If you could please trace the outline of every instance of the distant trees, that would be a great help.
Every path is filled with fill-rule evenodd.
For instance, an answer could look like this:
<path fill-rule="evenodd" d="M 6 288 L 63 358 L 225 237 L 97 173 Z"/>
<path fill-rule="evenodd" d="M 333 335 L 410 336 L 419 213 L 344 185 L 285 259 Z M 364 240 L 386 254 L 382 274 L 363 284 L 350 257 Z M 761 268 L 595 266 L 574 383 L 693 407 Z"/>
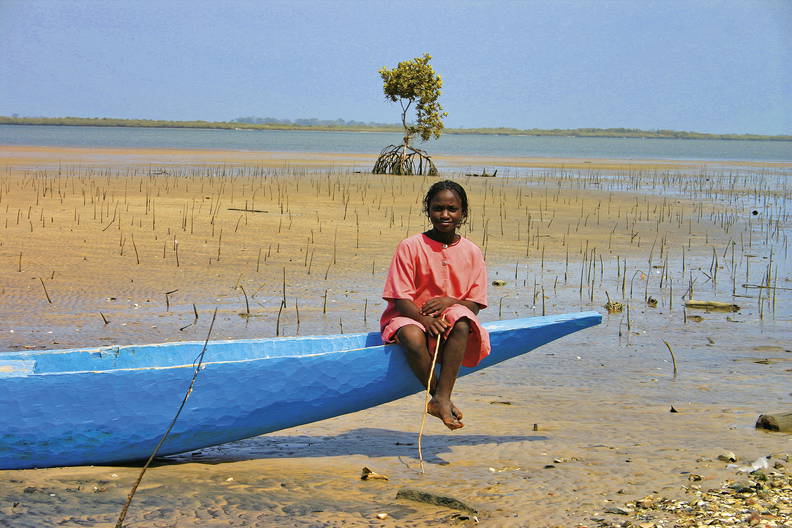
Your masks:
<path fill-rule="evenodd" d="M 404 134 L 402 143 L 398 145 L 390 145 L 381 151 L 372 172 L 376 174 L 437 174 L 437 169 L 426 152 L 410 145 L 412 139 L 416 134 L 424 141 L 440 137 L 444 127 L 442 120 L 447 115 L 438 101 L 441 92 L 442 80 L 429 63 L 431 57 L 428 53 L 420 57 L 401 62 L 394 69 L 382 68 L 378 71 L 383 81 L 383 90 L 387 99 L 400 104 L 402 110 L 401 118 Z M 408 119 L 411 109 L 415 111 L 415 119 L 412 123 Z"/>
<path fill-rule="evenodd" d="M 281 119 L 270 117 L 244 116 L 246 117 L 238 117 L 231 120 L 232 123 L 266 125 L 285 125 L 305 127 L 359 127 L 363 128 L 370 127 L 390 127 L 399 126 L 394 123 L 385 123 L 367 122 L 352 120 L 345 120 L 341 118 L 333 120 L 325 120 L 314 118 Z"/>
<path fill-rule="evenodd" d="M 137 119 L 69 117 L 17 117 L 0 115 L 0 125 L 88 126 L 159 128 L 242 129 L 261 130 L 296 130 L 394 132 L 399 130 L 400 124 L 386 124 L 370 122 L 364 125 L 356 121 L 346 121 L 344 126 L 336 123 L 343 120 L 327 121 L 313 119 L 281 120 L 258 124 L 241 121 L 248 118 L 237 118 L 233 121 L 225 122 L 195 121 L 176 121 Z M 619 138 L 710 140 L 792 141 L 792 135 L 726 134 L 703 133 L 688 131 L 658 130 L 644 130 L 629 128 L 620 128 L 538 129 L 502 128 L 475 128 L 443 129 L 446 133 L 455 134 L 546 136 Z M 334 124 L 298 125 L 297 122 L 333 123 Z M 265 120 L 275 118 L 251 118 Z"/>

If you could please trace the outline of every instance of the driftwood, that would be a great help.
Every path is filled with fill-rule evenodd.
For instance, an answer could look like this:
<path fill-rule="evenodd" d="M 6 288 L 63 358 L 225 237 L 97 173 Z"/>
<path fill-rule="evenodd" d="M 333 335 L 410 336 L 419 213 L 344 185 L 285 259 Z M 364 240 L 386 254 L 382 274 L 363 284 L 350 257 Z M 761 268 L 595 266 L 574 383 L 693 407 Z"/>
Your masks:
<path fill-rule="evenodd" d="M 415 489 L 407 488 L 402 488 L 397 493 L 396 498 L 410 500 L 429 504 L 446 508 L 464 511 L 475 514 L 477 510 L 469 505 L 452 497 L 441 495 L 431 493 Z"/>
<path fill-rule="evenodd" d="M 608 312 L 609 314 L 613 314 L 622 312 L 624 308 L 623 304 L 617 301 L 612 301 L 607 291 L 606 292 L 607 301 L 604 307 Z"/>
<path fill-rule="evenodd" d="M 719 311 L 736 312 L 740 310 L 739 306 L 735 304 L 713 301 L 704 301 L 691 299 L 685 302 L 685 306 L 688 308 L 698 309 L 702 309 L 710 311 Z"/>
<path fill-rule="evenodd" d="M 483 169 L 482 173 L 481 174 L 475 173 L 466 173 L 465 176 L 470 177 L 496 177 L 498 171 L 497 169 L 492 173 L 487 173 L 486 169 Z"/>
<path fill-rule="evenodd" d="M 742 284 L 743 289 L 744 288 L 755 288 L 764 289 L 777 290 L 792 291 L 792 288 L 781 287 L 777 286 L 760 285 L 748 284 Z"/>
<path fill-rule="evenodd" d="M 755 428 L 764 429 L 772 431 L 792 433 L 792 412 L 784 412 L 786 413 L 766 414 L 760 415 L 756 423 Z"/>
<path fill-rule="evenodd" d="M 254 209 L 242 208 L 228 208 L 229 211 L 238 211 L 242 212 L 259 213 L 266 213 L 269 211 L 263 210 Z"/>
<path fill-rule="evenodd" d="M 390 480 L 387 476 L 377 473 L 367 467 L 363 467 L 361 474 L 361 480 Z"/>

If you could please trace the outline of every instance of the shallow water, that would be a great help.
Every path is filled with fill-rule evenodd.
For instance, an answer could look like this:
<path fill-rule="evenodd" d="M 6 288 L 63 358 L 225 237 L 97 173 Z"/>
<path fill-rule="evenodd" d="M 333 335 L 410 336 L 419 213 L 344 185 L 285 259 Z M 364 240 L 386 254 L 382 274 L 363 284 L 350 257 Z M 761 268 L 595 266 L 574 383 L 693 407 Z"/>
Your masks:
<path fill-rule="evenodd" d="M 229 130 L 110 127 L 0 125 L 0 145 L 27 145 L 130 148 L 139 149 L 161 148 L 178 149 L 222 149 L 248 151 L 362 153 L 379 153 L 386 145 L 401 143 L 401 133 L 326 132 L 291 130 Z M 635 138 L 602 138 L 499 135 L 472 135 L 444 134 L 439 140 L 418 145 L 436 155 L 489 156 L 495 157 L 536 156 L 551 158 L 592 158 L 692 160 L 792 161 L 792 141 L 687 140 Z"/>

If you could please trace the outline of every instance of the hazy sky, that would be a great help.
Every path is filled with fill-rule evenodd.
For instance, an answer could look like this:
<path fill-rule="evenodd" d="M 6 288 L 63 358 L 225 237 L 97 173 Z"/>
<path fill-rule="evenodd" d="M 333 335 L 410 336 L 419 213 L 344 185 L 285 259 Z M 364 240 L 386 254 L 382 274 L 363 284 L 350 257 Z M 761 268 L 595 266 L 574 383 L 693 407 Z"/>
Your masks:
<path fill-rule="evenodd" d="M 398 105 L 385 101 L 377 69 L 429 52 L 444 82 L 441 102 L 448 113 L 446 126 L 539 128 L 616 127 L 775 134 L 792 134 L 792 1 L 604 0 L 496 2 L 478 1 L 220 1 L 0 0 L 0 115 L 110 117 L 216 121 L 248 116 L 399 122 Z"/>

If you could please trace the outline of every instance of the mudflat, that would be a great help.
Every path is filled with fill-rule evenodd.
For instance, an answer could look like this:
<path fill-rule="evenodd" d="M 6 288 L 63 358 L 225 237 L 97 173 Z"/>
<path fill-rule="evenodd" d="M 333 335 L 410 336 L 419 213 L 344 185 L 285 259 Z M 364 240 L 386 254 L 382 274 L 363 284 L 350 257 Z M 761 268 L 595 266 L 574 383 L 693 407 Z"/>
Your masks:
<path fill-rule="evenodd" d="M 459 380 L 455 400 L 465 412 L 466 428 L 452 434 L 432 419 L 423 442 L 428 471 L 420 476 L 415 445 L 423 399 L 418 396 L 347 416 L 168 459 L 149 471 L 127 517 L 128 526 L 437 526 L 476 522 L 470 514 L 396 499 L 398 488 L 413 487 L 455 497 L 477 507 L 481 524 L 495 526 L 591 526 L 671 520 L 677 513 L 624 506 L 648 495 L 695 502 L 695 493 L 747 477 L 717 458 L 724 449 L 734 452 L 742 466 L 769 454 L 782 463 L 790 435 L 755 431 L 757 415 L 790 408 L 792 266 L 788 254 L 792 164 L 647 160 L 572 160 L 439 157 L 443 177 L 457 179 L 470 193 L 471 217 L 461 232 L 485 250 L 490 279 L 506 283 L 491 287 L 483 321 L 594 309 L 604 313 L 603 325 L 565 338 L 501 366 Z M 419 203 L 433 177 L 367 175 L 373 157 L 361 155 L 27 147 L 0 147 L 0 351 L 206 339 L 212 310 L 219 309 L 213 339 L 371 331 L 378 328 L 382 284 L 394 247 L 401 238 L 428 228 Z M 50 524 L 111 525 L 138 471 L 126 465 L 0 472 L 0 522 L 18 526 Z M 683 307 L 692 298 L 739 304 L 739 312 L 710 312 Z M 465 176 L 478 166 L 506 168 L 495 178 Z M 363 466 L 390 477 L 389 481 L 360 481 Z M 607 301 L 622 303 L 623 311 L 608 314 Z M 674 378 L 669 347 L 674 353 L 679 372 Z"/>

